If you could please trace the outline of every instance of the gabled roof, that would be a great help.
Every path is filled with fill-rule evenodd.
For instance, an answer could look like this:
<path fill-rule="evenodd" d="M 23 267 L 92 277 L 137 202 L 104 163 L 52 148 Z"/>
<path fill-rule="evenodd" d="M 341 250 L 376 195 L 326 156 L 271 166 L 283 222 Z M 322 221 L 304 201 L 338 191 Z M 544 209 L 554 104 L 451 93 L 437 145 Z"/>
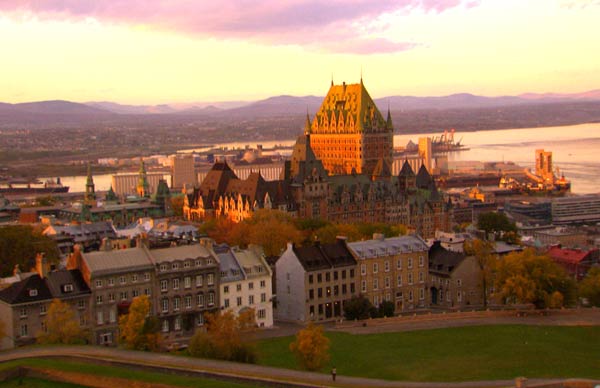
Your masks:
<path fill-rule="evenodd" d="M 415 174 L 412 168 L 408 162 L 409 161 L 405 160 L 399 173 L 399 177 L 415 177 Z"/>
<path fill-rule="evenodd" d="M 84 280 L 80 271 L 76 269 L 72 270 L 62 270 L 49 272 L 47 275 L 47 283 L 54 298 L 61 298 L 75 296 L 92 293 Z M 64 285 L 72 285 L 72 289 L 70 292 Z"/>
<path fill-rule="evenodd" d="M 328 244 L 323 244 L 317 243 L 312 245 L 300 247 L 293 247 L 293 251 L 303 267 L 307 272 L 337 267 L 352 266 L 357 264 L 355 259 L 344 240 L 339 240 L 334 243 Z"/>
<path fill-rule="evenodd" d="M 53 298 L 52 294 L 45 280 L 40 277 L 39 274 L 35 274 L 0 291 L 0 300 L 12 304 L 28 303 L 45 300 L 49 300 Z M 35 290 L 34 293 L 30 291 Z"/>
<path fill-rule="evenodd" d="M 211 191 L 221 193 L 225 191 L 228 185 L 230 180 L 238 178 L 234 172 L 229 166 L 226 162 L 216 162 L 203 180 L 200 185 L 200 190 L 205 194 Z"/>
<path fill-rule="evenodd" d="M 416 177 L 416 184 L 417 188 L 422 189 L 426 189 L 426 190 L 430 189 L 430 184 L 433 179 L 425 166 L 426 165 L 421 165 Z"/>
<path fill-rule="evenodd" d="M 578 249 L 570 249 L 562 248 L 558 246 L 553 246 L 548 249 L 547 253 L 552 259 L 566 263 L 575 264 L 581 263 L 587 259 L 591 259 L 592 253 L 597 252 L 597 250 L 586 251 Z"/>
<path fill-rule="evenodd" d="M 153 269 L 154 267 L 149 251 L 144 247 L 138 247 L 126 249 L 81 253 L 83 259 L 91 273 L 92 276 L 104 275 L 105 274 L 148 269 Z"/>
<path fill-rule="evenodd" d="M 466 258 L 466 254 L 447 250 L 442 247 L 440 241 L 435 241 L 429 250 L 429 272 L 438 274 L 439 275 L 449 276 Z"/>
<path fill-rule="evenodd" d="M 199 244 L 195 244 L 191 245 L 183 245 L 159 249 L 154 249 L 149 251 L 149 258 L 155 263 L 179 261 L 190 259 L 215 257 L 209 249 Z"/>

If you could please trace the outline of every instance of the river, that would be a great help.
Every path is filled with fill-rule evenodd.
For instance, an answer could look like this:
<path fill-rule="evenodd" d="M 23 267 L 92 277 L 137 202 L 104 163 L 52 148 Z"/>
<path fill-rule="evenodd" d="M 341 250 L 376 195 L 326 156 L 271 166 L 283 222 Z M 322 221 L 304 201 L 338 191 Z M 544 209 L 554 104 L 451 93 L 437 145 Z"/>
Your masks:
<path fill-rule="evenodd" d="M 456 133 L 455 138 L 458 142 L 462 137 L 462 143 L 470 149 L 449 154 L 449 161 L 510 161 L 525 167 L 533 167 L 535 163 L 535 150 L 541 148 L 553 152 L 554 165 L 559 168 L 572 183 L 572 192 L 580 194 L 600 192 L 600 123 L 569 126 L 481 131 Z M 70 192 L 85 191 L 86 176 L 76 176 L 74 177 L 61 177 L 63 184 L 71 187 Z M 429 136 L 439 136 L 440 132 L 428 134 L 398 134 L 394 136 L 394 146 L 404 146 L 410 140 L 418 144 L 418 137 Z M 111 182 L 111 174 L 94 175 L 95 188 L 100 191 L 109 189 Z M 264 148 L 271 148 L 277 145 L 292 146 L 295 140 L 277 141 L 260 142 Z M 235 148 L 243 148 L 247 143 L 254 147 L 256 143 L 231 142 L 218 145 L 222 147 Z"/>

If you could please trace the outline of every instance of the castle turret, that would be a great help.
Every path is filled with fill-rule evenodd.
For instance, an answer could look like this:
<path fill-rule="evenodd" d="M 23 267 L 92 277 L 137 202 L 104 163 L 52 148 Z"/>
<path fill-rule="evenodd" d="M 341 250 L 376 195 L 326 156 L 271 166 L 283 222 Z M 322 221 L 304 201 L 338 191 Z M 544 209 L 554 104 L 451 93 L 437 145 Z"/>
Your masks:
<path fill-rule="evenodd" d="M 147 175 L 143 158 L 140 158 L 140 167 L 139 172 L 138 183 L 136 189 L 138 196 L 141 197 L 149 198 L 151 193 L 150 194 L 149 184 L 147 179 Z"/>
<path fill-rule="evenodd" d="M 96 200 L 95 187 L 91 171 L 91 165 L 88 161 L 87 170 L 87 178 L 86 182 L 84 198 L 84 202 L 89 205 L 94 205 Z"/>

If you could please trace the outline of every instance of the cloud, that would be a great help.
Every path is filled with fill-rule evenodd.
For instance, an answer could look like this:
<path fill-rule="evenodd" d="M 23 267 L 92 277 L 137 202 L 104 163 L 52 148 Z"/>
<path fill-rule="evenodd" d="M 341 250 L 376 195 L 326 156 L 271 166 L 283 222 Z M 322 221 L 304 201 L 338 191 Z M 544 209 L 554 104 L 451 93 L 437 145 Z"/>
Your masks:
<path fill-rule="evenodd" d="M 572 10 L 583 9 L 593 6 L 600 6 L 600 0 L 569 0 L 567 1 L 563 1 L 561 4 L 562 7 L 565 8 Z"/>
<path fill-rule="evenodd" d="M 268 44 L 299 45 L 309 47 L 330 47 L 333 52 L 367 53 L 403 51 L 415 45 L 411 43 L 395 42 L 383 38 L 364 35 L 373 30 L 373 22 L 383 15 L 400 11 L 405 12 L 421 11 L 427 13 L 439 13 L 461 6 L 468 8 L 480 4 L 478 0 L 291 0 L 222 0 L 218 1 L 166 0 L 2 0 L 0 4 L 0 12 L 33 16 L 41 19 L 79 21 L 92 18 L 104 23 L 143 25 L 197 36 L 221 39 L 243 39 Z M 330 44 L 339 41 L 340 45 Z"/>

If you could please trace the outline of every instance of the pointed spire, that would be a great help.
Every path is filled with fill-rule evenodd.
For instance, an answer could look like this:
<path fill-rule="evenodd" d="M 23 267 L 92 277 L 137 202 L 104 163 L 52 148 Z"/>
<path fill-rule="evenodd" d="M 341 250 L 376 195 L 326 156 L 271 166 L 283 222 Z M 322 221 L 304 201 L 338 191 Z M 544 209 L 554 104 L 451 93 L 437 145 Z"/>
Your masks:
<path fill-rule="evenodd" d="M 87 178 L 86 185 L 93 184 L 93 179 L 91 171 L 91 164 L 88 160 L 87 167 Z"/>
<path fill-rule="evenodd" d="M 363 85 L 363 69 L 361 65 L 360 74 L 360 84 Z"/>
<path fill-rule="evenodd" d="M 86 182 L 84 198 L 84 202 L 87 204 L 93 204 L 95 201 L 96 197 L 95 190 L 95 186 L 91 170 L 91 164 L 92 163 L 88 162 L 87 169 L 87 178 Z"/>
<path fill-rule="evenodd" d="M 150 190 L 144 163 L 143 158 L 140 158 L 140 167 L 137 188 L 137 192 L 139 197 L 150 197 Z"/>
<path fill-rule="evenodd" d="M 386 125 L 388 129 L 393 129 L 392 119 L 391 114 L 389 100 L 388 101 L 388 109 L 387 116 Z"/>
<path fill-rule="evenodd" d="M 304 133 L 308 135 L 309 134 L 311 133 L 311 123 L 309 114 L 308 110 L 308 106 L 307 109 L 306 120 L 305 122 Z"/>
<path fill-rule="evenodd" d="M 332 71 L 331 76 L 331 86 L 334 86 L 333 73 Z"/>

